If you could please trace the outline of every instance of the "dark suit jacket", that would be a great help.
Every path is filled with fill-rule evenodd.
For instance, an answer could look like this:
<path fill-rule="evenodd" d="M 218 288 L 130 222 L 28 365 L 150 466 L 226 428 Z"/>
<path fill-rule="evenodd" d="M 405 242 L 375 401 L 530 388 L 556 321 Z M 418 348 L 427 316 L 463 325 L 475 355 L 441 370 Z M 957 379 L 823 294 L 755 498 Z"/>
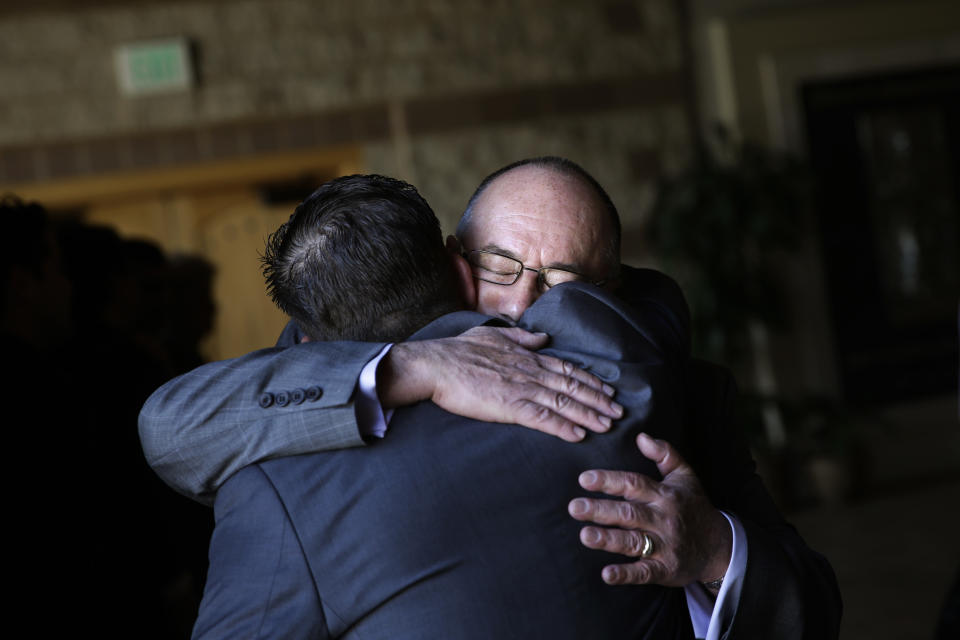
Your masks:
<path fill-rule="evenodd" d="M 585 367 L 615 386 L 627 413 L 612 432 L 575 445 L 528 429 L 480 423 L 450 414 L 427 402 L 395 412 L 389 437 L 368 447 L 267 461 L 239 472 L 220 490 L 216 502 L 217 526 L 211 546 L 211 568 L 196 635 L 204 637 L 511 638 L 690 638 L 692 633 L 683 590 L 658 587 L 608 587 L 600 579 L 600 568 L 616 558 L 581 547 L 577 542 L 580 525 L 566 514 L 567 501 L 582 493 L 576 476 L 587 467 L 633 468 L 657 477 L 656 468 L 636 451 L 635 436 L 641 429 L 676 442 L 685 440 L 679 391 L 682 338 L 669 316 L 649 305 L 632 310 L 595 287 L 576 285 L 551 289 L 524 316 L 524 326 L 552 335 L 551 353 Z M 414 338 L 453 336 L 488 319 L 478 314 L 465 311 L 438 319 Z"/>
<path fill-rule="evenodd" d="M 695 470 L 714 506 L 736 516 L 746 531 L 748 554 L 746 572 L 736 615 L 723 637 L 744 639 L 763 638 L 819 640 L 838 637 L 842 603 L 835 575 L 826 559 L 809 548 L 796 531 L 781 515 L 756 472 L 756 467 L 735 416 L 736 384 L 730 372 L 724 368 L 698 359 L 690 359 L 683 368 L 683 388 L 686 425 L 684 438 L 673 443 Z M 654 307 L 670 318 L 678 329 L 677 338 L 689 349 L 689 310 L 682 292 L 673 280 L 654 270 L 624 267 L 624 283 L 617 295 L 636 308 Z"/>

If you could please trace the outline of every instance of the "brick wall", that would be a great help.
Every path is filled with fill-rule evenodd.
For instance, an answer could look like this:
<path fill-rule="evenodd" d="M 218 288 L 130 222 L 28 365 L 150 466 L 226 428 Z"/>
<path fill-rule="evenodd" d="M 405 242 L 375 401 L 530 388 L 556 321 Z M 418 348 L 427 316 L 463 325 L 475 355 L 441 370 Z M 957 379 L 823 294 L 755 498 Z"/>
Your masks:
<path fill-rule="evenodd" d="M 598 176 L 622 209 L 627 227 L 639 221 L 650 194 L 650 180 L 660 168 L 680 164 L 689 140 L 688 109 L 681 26 L 676 0 L 323 0 L 192 0 L 125 4 L 83 2 L 81 8 L 26 10 L 0 14 L 0 185 L 210 160 L 228 156 L 353 142 L 365 147 L 367 168 L 416 180 L 448 226 L 479 179 L 498 166 L 523 156 L 556 153 L 574 158 Z M 199 84 L 189 93 L 130 98 L 119 94 L 113 68 L 113 50 L 120 44 L 168 36 L 187 36 L 197 47 Z"/>

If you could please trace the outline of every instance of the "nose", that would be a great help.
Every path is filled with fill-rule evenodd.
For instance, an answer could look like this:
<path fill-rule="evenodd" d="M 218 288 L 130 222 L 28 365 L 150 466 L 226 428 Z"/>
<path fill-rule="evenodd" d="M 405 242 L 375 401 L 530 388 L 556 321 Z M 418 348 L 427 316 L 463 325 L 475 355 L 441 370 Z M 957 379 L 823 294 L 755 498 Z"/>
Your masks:
<path fill-rule="evenodd" d="M 506 294 L 502 300 L 501 314 L 513 322 L 516 323 L 525 310 L 539 297 L 540 293 L 538 281 L 538 273 L 535 269 L 525 268 L 518 281 L 506 288 Z"/>

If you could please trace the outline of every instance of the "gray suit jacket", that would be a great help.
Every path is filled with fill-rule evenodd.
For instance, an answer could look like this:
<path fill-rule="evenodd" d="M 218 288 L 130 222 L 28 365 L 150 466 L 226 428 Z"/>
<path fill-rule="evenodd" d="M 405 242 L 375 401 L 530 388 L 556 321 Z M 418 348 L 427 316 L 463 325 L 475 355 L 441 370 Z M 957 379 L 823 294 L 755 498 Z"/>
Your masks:
<path fill-rule="evenodd" d="M 395 412 L 389 437 L 367 447 L 272 460 L 246 468 L 227 481 L 216 499 L 217 526 L 211 547 L 211 572 L 195 633 L 197 637 L 387 638 L 693 638 L 683 590 L 658 587 L 609 587 L 600 580 L 600 570 L 612 557 L 585 549 L 576 542 L 580 525 L 566 515 L 566 503 L 582 492 L 576 481 L 579 471 L 594 467 L 633 468 L 658 478 L 656 467 L 637 452 L 634 438 L 641 429 L 674 442 L 685 441 L 680 390 L 683 345 L 671 321 L 651 307 L 632 310 L 593 286 L 564 286 L 550 291 L 524 314 L 523 326 L 552 335 L 550 353 L 584 366 L 618 388 L 618 398 L 628 411 L 611 432 L 574 445 L 529 429 L 480 423 L 450 414 L 427 402 Z M 453 336 L 488 320 L 480 314 L 462 312 L 437 319 L 413 339 Z"/>
<path fill-rule="evenodd" d="M 231 476 L 248 465 L 274 457 L 361 445 L 352 402 L 360 369 L 385 345 L 376 343 L 307 343 L 286 349 L 266 349 L 235 360 L 212 363 L 167 383 L 151 396 L 140 415 L 140 432 L 147 460 L 166 482 L 187 496 L 211 503 L 217 489 Z M 688 410 L 687 437 L 674 443 L 694 466 L 714 505 L 738 516 L 748 535 L 748 566 L 740 604 L 729 633 L 729 638 L 830 638 L 838 635 L 841 604 L 836 579 L 827 561 L 807 547 L 795 530 L 782 518 L 755 471 L 755 464 L 735 426 L 734 405 L 736 390 L 732 377 L 723 369 L 694 360 L 686 370 L 683 387 Z M 681 293 L 671 279 L 652 271 L 627 269 L 627 278 L 637 284 L 622 292 L 633 306 L 653 309 L 673 326 L 679 342 L 686 346 L 687 311 Z M 275 402 L 265 408 L 259 403 L 265 392 L 289 395 L 318 386 L 324 392 L 317 399 L 287 400 L 282 407 Z M 578 546 L 573 540 L 569 552 Z"/>
<path fill-rule="evenodd" d="M 229 477 L 247 465 L 268 458 L 363 445 L 356 423 L 354 395 L 361 369 L 386 345 L 382 343 L 320 342 L 260 350 L 235 359 L 209 363 L 164 384 L 151 395 L 139 414 L 139 431 L 145 457 L 156 473 L 176 491 L 206 504 L 212 504 L 217 490 Z M 312 390 L 311 397 L 276 401 L 276 394 Z"/>

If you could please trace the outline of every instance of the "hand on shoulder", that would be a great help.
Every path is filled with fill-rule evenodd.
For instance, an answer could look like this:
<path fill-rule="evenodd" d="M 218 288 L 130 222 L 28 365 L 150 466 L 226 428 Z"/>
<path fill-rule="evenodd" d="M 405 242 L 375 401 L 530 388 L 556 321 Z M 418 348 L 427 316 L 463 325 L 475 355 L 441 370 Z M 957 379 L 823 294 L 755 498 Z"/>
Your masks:
<path fill-rule="evenodd" d="M 477 327 L 457 337 L 401 343 L 394 346 L 378 369 L 377 387 L 383 407 L 391 408 L 429 399 L 445 410 L 477 420 L 517 424 L 575 442 L 583 439 L 587 430 L 602 433 L 610 428 L 612 420 L 622 416 L 623 408 L 612 399 L 615 390 L 597 377 L 563 360 L 539 354 L 534 350 L 545 347 L 550 338 L 543 334 L 534 334 L 519 328 Z"/>

